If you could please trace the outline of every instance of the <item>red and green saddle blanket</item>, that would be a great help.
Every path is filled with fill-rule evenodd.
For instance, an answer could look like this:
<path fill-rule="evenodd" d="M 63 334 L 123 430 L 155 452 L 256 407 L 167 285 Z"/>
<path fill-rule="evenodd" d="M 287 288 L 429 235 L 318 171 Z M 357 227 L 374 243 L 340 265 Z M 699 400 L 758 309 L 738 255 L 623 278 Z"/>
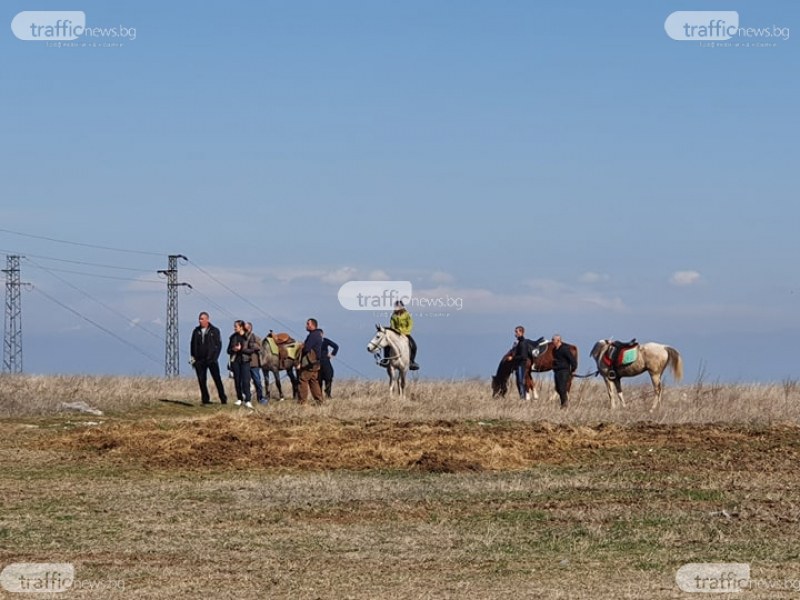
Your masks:
<path fill-rule="evenodd" d="M 615 342 L 608 347 L 603 357 L 603 361 L 605 365 L 612 368 L 628 365 L 636 361 L 639 351 L 639 344 L 635 342 L 631 343 L 625 343 Z"/>

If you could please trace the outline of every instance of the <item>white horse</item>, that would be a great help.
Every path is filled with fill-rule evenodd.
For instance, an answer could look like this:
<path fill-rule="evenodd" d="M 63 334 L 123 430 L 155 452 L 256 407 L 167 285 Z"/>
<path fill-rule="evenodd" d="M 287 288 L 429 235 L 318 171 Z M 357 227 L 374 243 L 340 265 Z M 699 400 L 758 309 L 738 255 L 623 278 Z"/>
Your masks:
<path fill-rule="evenodd" d="M 637 359 L 630 364 L 621 366 L 612 367 L 605 364 L 603 357 L 606 351 L 612 343 L 612 340 L 600 340 L 595 344 L 590 353 L 591 357 L 595 359 L 599 373 L 604 377 L 612 409 L 616 408 L 615 395 L 619 397 L 622 407 L 626 407 L 621 387 L 621 378 L 639 375 L 645 371 L 649 372 L 655 395 L 654 401 L 650 409 L 651 413 L 659 405 L 662 393 L 661 377 L 669 365 L 672 370 L 672 374 L 676 381 L 681 381 L 683 374 L 683 364 L 682 359 L 678 351 L 671 347 L 660 343 L 650 342 L 638 345 Z"/>
<path fill-rule="evenodd" d="M 401 399 L 405 397 L 405 389 L 406 375 L 409 369 L 410 361 L 410 352 L 408 340 L 405 336 L 391 329 L 376 324 L 377 332 L 367 346 L 367 350 L 376 356 L 376 362 L 381 366 L 386 368 L 390 383 L 389 391 L 391 395 L 396 389 Z M 387 349 L 385 357 L 381 357 L 383 349 Z"/>

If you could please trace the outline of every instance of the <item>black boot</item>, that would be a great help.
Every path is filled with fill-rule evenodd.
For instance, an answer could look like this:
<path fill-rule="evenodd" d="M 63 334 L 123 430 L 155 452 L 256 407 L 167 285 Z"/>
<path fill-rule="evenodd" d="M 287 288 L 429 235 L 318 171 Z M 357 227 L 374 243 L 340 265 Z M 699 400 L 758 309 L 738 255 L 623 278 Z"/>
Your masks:
<path fill-rule="evenodd" d="M 409 370 L 414 371 L 420 369 L 419 365 L 415 361 L 416 354 L 417 352 L 417 348 L 416 344 L 409 335 L 410 349 L 410 361 Z"/>

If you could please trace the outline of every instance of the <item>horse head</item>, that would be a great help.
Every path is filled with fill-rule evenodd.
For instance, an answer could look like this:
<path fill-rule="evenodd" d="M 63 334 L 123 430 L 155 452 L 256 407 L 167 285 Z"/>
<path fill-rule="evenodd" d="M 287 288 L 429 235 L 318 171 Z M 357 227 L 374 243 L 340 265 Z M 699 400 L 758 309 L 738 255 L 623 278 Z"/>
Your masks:
<path fill-rule="evenodd" d="M 611 341 L 607 339 L 603 339 L 597 341 L 594 345 L 590 353 L 591 358 L 594 358 L 597 362 L 611 343 Z"/>
<path fill-rule="evenodd" d="M 367 347 L 367 351 L 374 354 L 387 345 L 386 329 L 380 325 L 376 324 L 376 328 L 377 332 L 368 344 Z"/>
<path fill-rule="evenodd" d="M 508 390 L 507 381 L 508 383 L 508 379 L 506 376 L 505 378 L 495 375 L 491 377 L 492 392 L 492 396 L 497 397 L 499 396 L 504 397 Z"/>

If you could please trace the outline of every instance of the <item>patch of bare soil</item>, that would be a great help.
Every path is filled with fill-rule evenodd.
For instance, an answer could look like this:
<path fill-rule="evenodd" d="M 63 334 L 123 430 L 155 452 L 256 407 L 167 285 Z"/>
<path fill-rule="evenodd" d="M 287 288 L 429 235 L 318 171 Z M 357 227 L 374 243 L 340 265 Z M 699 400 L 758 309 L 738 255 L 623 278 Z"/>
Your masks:
<path fill-rule="evenodd" d="M 246 417 L 218 415 L 209 418 L 168 421 L 109 422 L 97 427 L 59 433 L 41 438 L 36 442 L 40 449 L 67 451 L 84 459 L 165 469 L 189 470 L 213 467 L 282 470 L 367 470 L 386 469 L 430 472 L 503 471 L 528 469 L 539 464 L 572 464 L 613 461 L 618 466 L 645 461 L 651 470 L 672 469 L 712 460 L 722 469 L 775 471 L 792 467 L 800 457 L 800 428 L 793 425 L 765 427 L 638 424 L 630 426 L 603 423 L 590 426 L 557 425 L 547 422 L 400 422 L 387 419 L 346 422 L 330 419 L 282 419 L 253 415 Z"/>

